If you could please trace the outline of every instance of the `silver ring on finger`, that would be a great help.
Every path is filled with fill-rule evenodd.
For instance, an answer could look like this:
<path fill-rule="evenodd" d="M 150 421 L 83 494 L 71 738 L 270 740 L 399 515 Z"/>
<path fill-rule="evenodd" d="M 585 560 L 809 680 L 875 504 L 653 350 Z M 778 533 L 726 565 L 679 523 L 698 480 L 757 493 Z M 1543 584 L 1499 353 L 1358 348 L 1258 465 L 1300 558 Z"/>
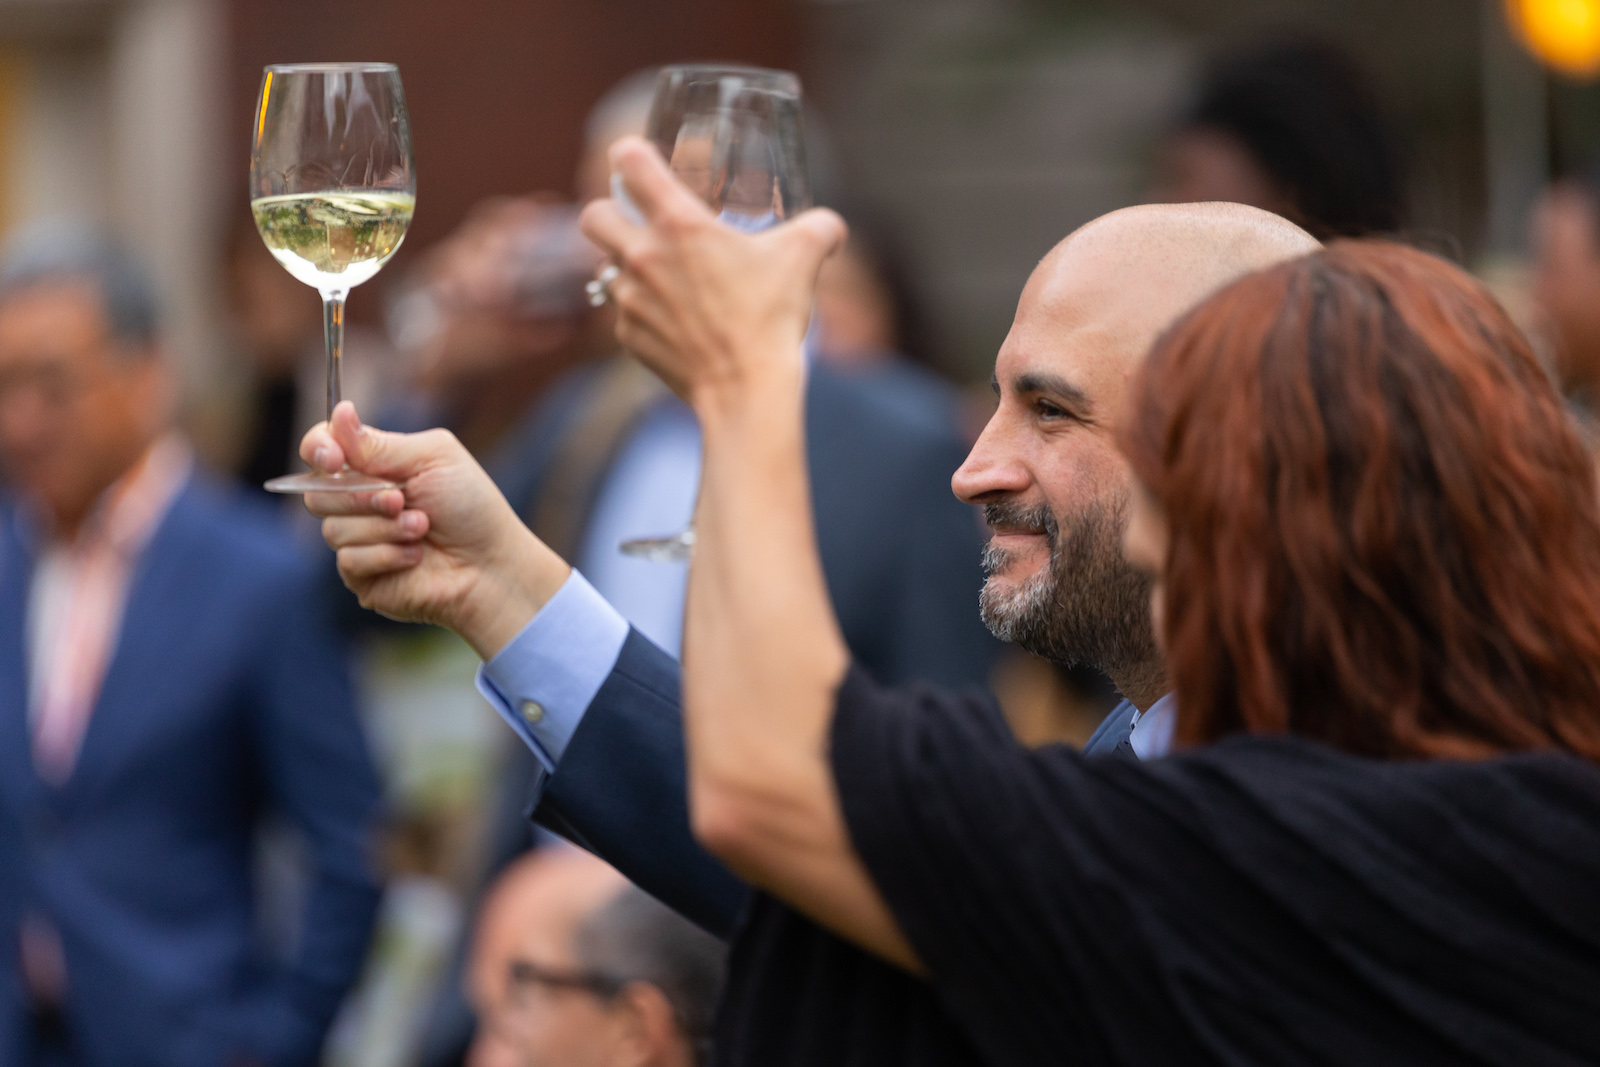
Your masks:
<path fill-rule="evenodd" d="M 585 289 L 590 306 L 596 308 L 604 306 L 610 299 L 610 286 L 621 274 L 620 268 L 614 264 L 608 264 L 601 268 L 596 277 L 587 283 Z"/>

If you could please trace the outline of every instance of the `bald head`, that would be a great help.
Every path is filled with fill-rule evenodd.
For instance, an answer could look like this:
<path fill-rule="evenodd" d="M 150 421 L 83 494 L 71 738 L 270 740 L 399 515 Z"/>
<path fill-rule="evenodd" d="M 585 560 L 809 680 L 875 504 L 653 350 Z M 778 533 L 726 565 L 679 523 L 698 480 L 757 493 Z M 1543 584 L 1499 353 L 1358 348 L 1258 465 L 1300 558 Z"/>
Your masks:
<path fill-rule="evenodd" d="M 479 913 L 469 982 L 473 1001 L 488 1005 L 502 999 L 507 964 L 529 938 L 540 943 L 536 947 L 563 965 L 572 964 L 571 932 L 598 906 L 613 898 L 628 883 L 613 868 L 586 852 L 570 846 L 557 846 L 530 852 L 512 863 L 496 880 L 485 897 Z"/>
<path fill-rule="evenodd" d="M 1160 660 L 1150 632 L 1147 579 L 1126 564 L 1120 551 L 1131 475 L 1113 443 L 1129 381 L 1160 334 L 1209 295 L 1249 273 L 1307 254 L 1319 246 L 1309 234 L 1277 215 L 1233 203 L 1138 206 L 1111 213 L 1080 228 L 1053 249 L 1035 270 L 1021 296 L 1013 325 L 995 362 L 999 408 L 953 481 L 958 497 L 983 506 L 994 534 L 985 556 L 984 618 L 997 635 L 1058 663 L 1091 665 L 1103 669 L 1134 704 L 1145 708 L 1166 690 Z"/>
<path fill-rule="evenodd" d="M 1315 251 L 1320 244 L 1305 231 L 1284 218 L 1253 207 L 1228 203 L 1133 206 L 1102 216 L 1069 235 L 1044 258 L 1024 292 L 1023 303 L 1060 324 L 1094 324 L 1111 341 L 1103 355 L 1137 364 L 1165 329 L 1208 296 L 1245 275 Z"/>

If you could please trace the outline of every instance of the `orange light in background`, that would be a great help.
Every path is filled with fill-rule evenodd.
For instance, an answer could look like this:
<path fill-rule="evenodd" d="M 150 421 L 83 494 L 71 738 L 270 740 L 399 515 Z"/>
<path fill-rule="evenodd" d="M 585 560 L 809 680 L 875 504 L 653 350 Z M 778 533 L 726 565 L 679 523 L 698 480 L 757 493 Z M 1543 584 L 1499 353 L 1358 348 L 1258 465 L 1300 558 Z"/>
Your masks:
<path fill-rule="evenodd" d="M 1507 0 L 1506 6 L 1511 24 L 1526 47 L 1544 64 L 1561 73 L 1580 78 L 1593 78 L 1600 74 L 1600 0 Z"/>

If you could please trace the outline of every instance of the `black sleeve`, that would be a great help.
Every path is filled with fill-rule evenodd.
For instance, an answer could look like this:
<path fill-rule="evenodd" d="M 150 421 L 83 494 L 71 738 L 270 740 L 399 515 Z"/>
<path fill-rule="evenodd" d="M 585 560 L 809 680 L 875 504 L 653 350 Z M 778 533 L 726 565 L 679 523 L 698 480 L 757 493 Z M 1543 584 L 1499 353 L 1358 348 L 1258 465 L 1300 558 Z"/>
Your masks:
<path fill-rule="evenodd" d="M 920 690 L 888 692 L 854 669 L 837 694 L 830 749 L 836 784 L 853 845 L 930 975 L 937 994 L 989 1063 L 1561 1063 L 1594 1062 L 1598 957 L 1574 928 L 1573 886 L 1591 902 L 1577 926 L 1594 930 L 1593 876 L 1550 867 L 1553 857 L 1596 854 L 1576 844 L 1551 845 L 1573 810 L 1600 811 L 1600 774 L 1573 758 L 1543 753 L 1496 761 L 1387 762 L 1359 759 L 1298 738 L 1239 737 L 1156 762 L 1085 758 L 1058 746 L 1029 751 L 1015 742 L 991 701 Z M 1546 791 L 1581 775 L 1593 789 L 1586 800 Z"/>
<path fill-rule="evenodd" d="M 1181 862 L 1194 845 L 1172 831 L 1172 818 L 1151 816 L 1151 782 L 1140 780 L 1140 767 L 1121 761 L 1085 760 L 1064 747 L 1030 752 L 1014 740 L 993 701 L 977 694 L 958 698 L 926 687 L 897 692 L 882 689 L 854 668 L 839 690 L 832 732 L 832 764 L 851 840 L 951 1012 L 991 1062 L 1044 1063 L 1072 1048 L 1076 1062 L 1158 1062 L 1145 1057 L 1174 1051 L 1151 1046 L 1150 1035 L 1116 1021 L 1145 1019 L 1161 980 L 1150 931 L 1164 928 L 1159 899 L 1129 889 L 1147 884 L 1163 857 Z"/>

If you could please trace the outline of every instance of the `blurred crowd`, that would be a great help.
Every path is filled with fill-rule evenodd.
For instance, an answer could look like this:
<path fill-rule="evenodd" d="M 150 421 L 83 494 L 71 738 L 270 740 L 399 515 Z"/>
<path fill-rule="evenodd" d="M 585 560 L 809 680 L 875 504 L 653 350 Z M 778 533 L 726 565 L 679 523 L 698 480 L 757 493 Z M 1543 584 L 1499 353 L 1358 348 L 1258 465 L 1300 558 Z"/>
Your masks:
<path fill-rule="evenodd" d="M 226 246 L 228 316 L 250 368 L 227 450 L 199 459 L 180 431 L 178 391 L 162 353 L 162 316 L 141 266 L 105 234 L 59 222 L 14 232 L 0 261 L 0 454 L 9 491 L 0 538 L 0 684 L 9 687 L 0 722 L 0 920 L 15 922 L 15 960 L 0 961 L 0 1049 L 25 1047 L 42 1064 L 501 1065 L 703 1065 L 723 968 L 723 944 L 526 816 L 527 796 L 544 769 L 473 688 L 478 657 L 447 630 L 385 621 L 356 610 L 301 505 L 259 491 L 264 480 L 297 469 L 300 436 L 324 415 L 322 321 L 314 295 L 277 265 L 242 217 Z M 694 511 L 702 454 L 691 411 L 614 343 L 611 307 L 592 308 L 583 291 L 602 259 L 577 228 L 581 205 L 608 193 L 607 149 L 621 135 L 643 132 L 654 80 L 649 70 L 618 84 L 589 114 L 572 200 L 548 190 L 487 201 L 401 276 L 383 278 L 382 321 L 348 330 L 345 391 L 369 422 L 389 429 L 449 428 L 484 465 L 515 511 L 641 633 L 672 655 L 681 649 L 687 566 L 620 555 L 619 542 L 679 530 Z M 978 617 L 983 522 L 948 486 L 993 405 L 988 383 L 955 383 L 931 363 L 913 262 L 871 206 L 844 201 L 851 239 L 822 269 L 809 339 L 806 432 L 817 532 L 828 589 L 852 656 L 883 684 L 994 685 L 1013 731 L 1026 743 L 1084 742 L 1120 696 L 1096 669 L 1054 665 L 996 642 Z M 1154 154 L 1150 201 L 1237 201 L 1284 215 L 1318 237 L 1407 235 L 1405 155 L 1359 69 L 1319 41 L 1273 42 L 1215 56 Z M 1533 261 L 1524 292 L 1508 298 L 1587 438 L 1600 449 L 1600 170 L 1562 176 L 1529 222 Z"/>

